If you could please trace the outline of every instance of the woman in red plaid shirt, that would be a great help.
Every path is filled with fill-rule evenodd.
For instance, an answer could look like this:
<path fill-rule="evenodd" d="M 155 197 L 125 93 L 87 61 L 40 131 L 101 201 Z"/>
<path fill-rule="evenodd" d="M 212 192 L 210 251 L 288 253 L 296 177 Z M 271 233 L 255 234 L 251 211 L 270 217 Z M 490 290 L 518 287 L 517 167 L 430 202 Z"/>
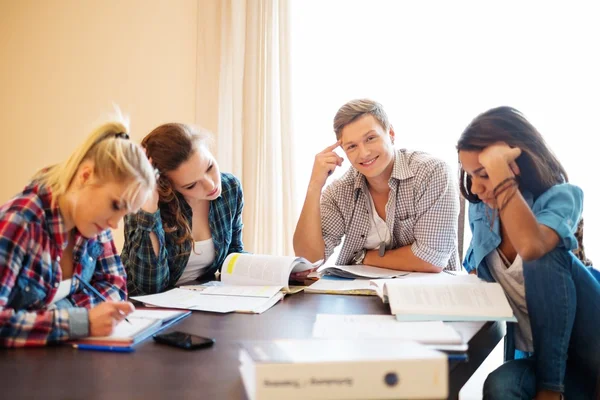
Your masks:
<path fill-rule="evenodd" d="M 117 323 L 133 310 L 132 304 L 126 301 L 126 275 L 114 244 L 110 229 L 116 227 L 125 214 L 139 209 L 156 185 L 154 172 L 142 148 L 128 140 L 126 123 L 120 115 L 115 122 L 110 122 L 98 127 L 74 153 L 64 162 L 40 171 L 26 187 L 12 199 L 0 207 L 0 347 L 38 346 L 88 336 L 102 336 L 110 334 Z M 107 302 L 87 289 L 81 280 L 92 286 Z"/>

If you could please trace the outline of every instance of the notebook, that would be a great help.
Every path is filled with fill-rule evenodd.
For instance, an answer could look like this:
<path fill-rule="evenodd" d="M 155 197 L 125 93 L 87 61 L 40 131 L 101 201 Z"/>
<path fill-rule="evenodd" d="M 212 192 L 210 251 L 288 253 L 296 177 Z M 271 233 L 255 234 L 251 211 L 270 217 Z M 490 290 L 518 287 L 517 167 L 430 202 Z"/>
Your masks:
<path fill-rule="evenodd" d="M 88 337 L 67 342 L 75 347 L 83 344 L 92 345 L 99 347 L 103 346 L 110 347 L 131 347 L 141 342 L 156 333 L 172 325 L 191 314 L 189 311 L 169 310 L 137 310 L 127 316 L 128 322 L 124 320 L 118 323 L 111 335 L 102 337 Z"/>
<path fill-rule="evenodd" d="M 389 301 L 391 312 L 400 321 L 505 321 L 516 322 L 512 309 L 501 286 L 497 283 L 486 282 L 473 275 L 461 276 L 442 275 L 436 274 L 431 276 L 418 278 L 371 281 L 377 288 L 376 292 L 385 301 Z"/>

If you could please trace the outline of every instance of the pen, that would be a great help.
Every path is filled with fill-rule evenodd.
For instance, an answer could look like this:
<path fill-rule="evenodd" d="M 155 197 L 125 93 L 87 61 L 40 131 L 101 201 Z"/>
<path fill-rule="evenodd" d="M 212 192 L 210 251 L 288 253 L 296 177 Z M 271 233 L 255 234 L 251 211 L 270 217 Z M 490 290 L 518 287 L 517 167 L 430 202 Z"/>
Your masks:
<path fill-rule="evenodd" d="M 134 347 L 111 346 L 103 346 L 87 344 L 73 344 L 73 348 L 80 350 L 90 350 L 94 351 L 113 352 L 129 353 L 134 351 Z"/>
<path fill-rule="evenodd" d="M 467 361 L 468 359 L 468 355 L 466 354 L 447 354 L 448 360 L 449 361 Z"/>
<path fill-rule="evenodd" d="M 104 296 L 99 292 L 91 285 L 87 282 L 84 281 L 78 274 L 74 274 L 73 277 L 78 279 L 83 286 L 84 286 L 99 298 L 103 301 L 107 301 L 106 297 Z M 131 324 L 131 323 L 125 316 L 125 321 L 126 321 Z"/>

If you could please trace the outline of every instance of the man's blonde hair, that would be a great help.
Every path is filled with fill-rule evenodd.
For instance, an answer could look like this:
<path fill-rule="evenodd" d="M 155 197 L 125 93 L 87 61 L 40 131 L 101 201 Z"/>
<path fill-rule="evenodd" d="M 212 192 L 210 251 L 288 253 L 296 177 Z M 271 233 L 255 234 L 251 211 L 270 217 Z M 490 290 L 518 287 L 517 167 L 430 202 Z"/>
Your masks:
<path fill-rule="evenodd" d="M 382 105 L 375 101 L 368 99 L 357 99 L 348 102 L 341 107 L 337 112 L 334 118 L 334 131 L 338 140 L 340 139 L 343 128 L 347 125 L 369 114 L 373 116 L 379 123 L 383 127 L 386 132 L 392 127 L 385 112 Z"/>
<path fill-rule="evenodd" d="M 66 193 L 74 178 L 81 163 L 88 160 L 94 163 L 94 174 L 100 182 L 131 182 L 123 196 L 128 208 L 136 197 L 145 190 L 148 194 L 155 188 L 156 180 L 155 173 L 142 148 L 142 147 L 129 140 L 129 122 L 117 109 L 111 120 L 97 127 L 87 138 L 65 161 L 38 172 L 34 178 L 51 189 L 53 194 L 53 202 Z"/>

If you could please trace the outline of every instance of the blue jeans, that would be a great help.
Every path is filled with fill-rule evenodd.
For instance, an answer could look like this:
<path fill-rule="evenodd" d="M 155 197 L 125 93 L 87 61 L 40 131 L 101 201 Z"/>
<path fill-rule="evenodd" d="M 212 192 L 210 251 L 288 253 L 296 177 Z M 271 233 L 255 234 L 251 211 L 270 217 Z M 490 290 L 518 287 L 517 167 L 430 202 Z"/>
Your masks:
<path fill-rule="evenodd" d="M 568 250 L 557 248 L 537 260 L 525 262 L 523 266 L 526 298 L 530 318 L 534 349 L 534 355 L 528 358 L 508 361 L 489 375 L 484 385 L 484 399 L 533 399 L 537 391 L 545 389 L 564 393 L 566 399 L 592 399 L 597 390 L 596 386 L 600 377 L 600 272 L 585 266 Z"/>

